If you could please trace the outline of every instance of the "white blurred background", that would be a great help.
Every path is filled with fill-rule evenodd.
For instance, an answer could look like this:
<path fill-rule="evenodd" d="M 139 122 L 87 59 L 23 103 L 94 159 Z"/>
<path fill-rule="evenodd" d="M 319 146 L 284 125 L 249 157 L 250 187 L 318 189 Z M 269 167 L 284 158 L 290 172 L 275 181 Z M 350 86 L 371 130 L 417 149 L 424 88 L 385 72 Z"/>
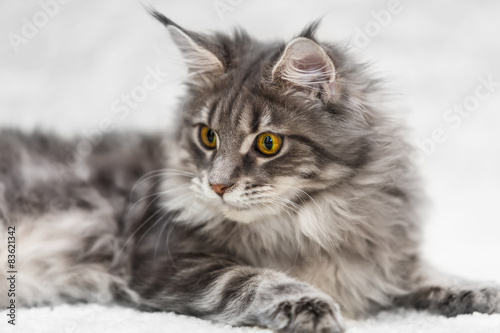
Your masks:
<path fill-rule="evenodd" d="M 171 111 L 176 108 L 183 91 L 181 81 L 185 74 L 180 57 L 163 27 L 149 16 L 143 6 L 151 5 L 184 27 L 198 31 L 231 31 L 234 26 L 243 27 L 253 36 L 266 40 L 291 38 L 312 20 L 323 17 L 318 35 L 321 40 L 347 42 L 357 48 L 358 57 L 375 62 L 375 68 L 391 81 L 401 108 L 414 130 L 415 141 L 425 148 L 418 157 L 433 205 L 426 228 L 425 255 L 432 263 L 450 273 L 477 279 L 500 280 L 500 6 L 499 1 L 423 1 L 397 0 L 357 1 L 350 0 L 316 1 L 212 0 L 208 1 L 60 0 L 23 1 L 3 0 L 0 5 L 0 127 L 52 130 L 64 135 L 96 133 L 104 126 L 113 130 L 162 130 L 169 124 Z M 143 81 L 153 71 L 161 72 L 157 79 L 160 84 L 149 90 L 143 88 Z M 127 107 L 124 96 L 135 94 Z M 465 103 L 460 114 L 456 106 Z M 484 80 L 499 83 L 485 85 Z"/>

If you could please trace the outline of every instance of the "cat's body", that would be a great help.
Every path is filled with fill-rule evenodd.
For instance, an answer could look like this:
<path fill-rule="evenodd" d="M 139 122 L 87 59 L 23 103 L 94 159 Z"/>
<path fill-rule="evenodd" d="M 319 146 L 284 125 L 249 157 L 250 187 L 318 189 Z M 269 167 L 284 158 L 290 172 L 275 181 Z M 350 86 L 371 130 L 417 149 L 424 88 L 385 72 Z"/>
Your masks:
<path fill-rule="evenodd" d="M 370 77 L 362 65 L 354 63 L 340 48 L 315 42 L 312 25 L 290 43 L 261 44 L 238 32 L 233 39 L 222 35 L 206 37 L 185 31 L 161 15 L 155 14 L 169 29 L 192 69 L 188 100 L 183 104 L 176 132 L 154 136 L 109 136 L 88 155 L 76 162 L 71 157 L 78 149 L 78 141 L 68 142 L 40 135 L 30 137 L 11 131 L 0 132 L 0 228 L 15 225 L 19 241 L 19 272 L 28 283 L 20 290 L 19 301 L 24 305 L 50 304 L 67 301 L 120 301 L 147 309 L 174 311 L 237 325 L 258 325 L 285 331 L 343 331 L 338 302 L 343 315 L 353 317 L 396 306 L 423 308 L 449 315 L 478 311 L 491 313 L 500 310 L 498 288 L 454 287 L 437 280 L 426 268 L 419 255 L 421 196 L 418 178 L 409 158 L 410 146 L 404 141 L 404 128 L 386 109 L 379 81 Z"/>

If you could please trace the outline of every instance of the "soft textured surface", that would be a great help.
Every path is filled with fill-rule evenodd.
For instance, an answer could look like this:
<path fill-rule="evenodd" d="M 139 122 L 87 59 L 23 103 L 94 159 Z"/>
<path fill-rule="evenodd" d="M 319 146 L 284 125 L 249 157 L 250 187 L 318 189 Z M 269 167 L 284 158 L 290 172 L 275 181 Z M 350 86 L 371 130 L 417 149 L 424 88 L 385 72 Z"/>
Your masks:
<path fill-rule="evenodd" d="M 375 68 L 386 74 L 400 95 L 396 97 L 415 132 L 417 142 L 428 140 L 434 131 L 441 129 L 445 136 L 421 163 L 433 204 L 426 230 L 425 255 L 435 265 L 450 273 L 472 279 L 500 281 L 500 218 L 498 212 L 500 193 L 500 85 L 492 86 L 492 92 L 470 112 L 459 115 L 460 119 L 452 122 L 445 119 L 448 110 L 474 96 L 476 87 L 481 84 L 480 77 L 500 82 L 500 45 L 498 41 L 500 6 L 497 1 L 468 2 L 464 1 L 402 1 L 397 14 L 385 19 L 384 27 L 375 32 L 358 56 L 376 62 Z M 46 24 L 15 51 L 9 42 L 9 32 L 21 35 L 25 17 L 29 22 L 41 9 L 39 1 L 3 1 L 0 5 L 0 111 L 0 125 L 31 129 L 37 127 L 58 132 L 64 135 L 94 133 L 103 119 L 109 119 L 117 130 L 126 129 L 157 130 L 169 125 L 169 115 L 182 91 L 180 83 L 184 73 L 180 58 L 163 27 L 146 15 L 140 1 L 126 0 L 74 0 L 60 6 Z M 290 38 L 311 20 L 324 16 L 318 37 L 324 40 L 360 42 L 359 31 L 375 27 L 373 13 L 389 9 L 387 1 L 232 1 L 223 0 L 178 2 L 150 1 L 154 6 L 179 23 L 194 30 L 228 30 L 237 24 L 261 39 Z M 89 305 L 69 306 L 65 305 L 52 308 L 18 309 L 17 327 L 7 326 L 5 312 L 0 312 L 0 331 L 10 332 L 244 332 L 258 329 L 226 327 L 187 317 L 161 313 L 141 313 L 128 309 Z M 500 332 L 500 315 L 485 316 L 477 314 L 448 319 L 410 311 L 396 311 L 379 314 L 376 318 L 348 322 L 350 332 Z M 150 70 L 164 72 L 160 85 L 135 105 L 125 117 L 118 117 L 113 111 L 113 104 L 138 86 Z M 220 16 L 214 6 L 221 4 L 233 3 Z"/>
<path fill-rule="evenodd" d="M 76 333 L 93 332 L 126 333 L 130 332 L 167 333 L 216 333 L 271 332 L 270 330 L 248 327 L 232 327 L 220 324 L 214 324 L 200 319 L 167 313 L 142 313 L 134 310 L 115 307 L 110 308 L 98 305 L 81 305 L 77 306 L 63 305 L 52 308 L 26 309 L 22 311 L 19 317 L 19 325 L 15 327 L 7 327 L 6 333 L 17 332 L 53 332 Z M 440 333 L 444 332 L 463 333 L 479 332 L 484 333 L 500 333 L 500 315 L 489 316 L 477 313 L 450 319 L 413 311 L 401 311 L 384 312 L 373 318 L 357 321 L 347 321 L 348 333 L 355 333 L 418 333 L 422 332 L 431 333 Z"/>

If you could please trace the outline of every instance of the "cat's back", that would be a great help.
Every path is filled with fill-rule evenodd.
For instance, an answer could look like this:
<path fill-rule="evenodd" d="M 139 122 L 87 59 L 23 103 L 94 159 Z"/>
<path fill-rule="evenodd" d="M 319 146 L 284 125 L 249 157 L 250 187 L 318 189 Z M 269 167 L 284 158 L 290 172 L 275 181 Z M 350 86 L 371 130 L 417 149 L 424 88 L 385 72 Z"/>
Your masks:
<path fill-rule="evenodd" d="M 25 133 L 14 130 L 2 129 L 0 133 L 0 206 L 4 212 L 8 210 L 12 219 L 18 214 L 43 213 L 74 208 L 89 208 L 104 199 L 114 203 L 122 197 L 122 201 L 129 196 L 134 185 L 144 174 L 160 168 L 162 160 L 161 151 L 161 140 L 159 136 L 134 134 L 115 134 L 89 139 L 84 137 L 68 139 L 41 132 Z"/>

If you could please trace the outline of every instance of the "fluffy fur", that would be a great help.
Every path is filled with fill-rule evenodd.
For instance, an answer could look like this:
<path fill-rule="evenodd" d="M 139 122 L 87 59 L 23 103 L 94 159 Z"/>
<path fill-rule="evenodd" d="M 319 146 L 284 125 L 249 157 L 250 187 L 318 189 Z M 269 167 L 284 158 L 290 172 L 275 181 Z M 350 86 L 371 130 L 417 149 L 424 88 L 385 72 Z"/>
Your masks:
<path fill-rule="evenodd" d="M 152 14 L 167 27 L 184 56 L 190 71 L 187 98 L 179 113 L 177 131 L 164 135 L 109 135 L 86 156 L 77 155 L 79 140 L 66 141 L 42 134 L 27 135 L 7 130 L 0 132 L 0 228 L 16 226 L 19 240 L 20 278 L 25 282 L 17 300 L 26 306 L 84 301 L 119 302 L 149 310 L 173 311 L 236 325 L 258 325 L 285 332 L 343 332 L 342 316 L 357 317 L 395 306 L 415 307 L 450 316 L 477 311 L 488 313 L 500 311 L 499 288 L 453 282 L 429 271 L 419 256 L 422 196 L 416 171 L 409 159 L 411 147 L 405 140 L 405 128 L 385 105 L 382 85 L 365 66 L 354 61 L 344 48 L 315 40 L 316 22 L 289 43 L 259 43 L 240 30 L 232 36 L 199 34 L 187 31 L 157 12 Z M 283 145 L 277 154 L 268 157 L 257 150 L 256 139 L 260 133 L 273 133 L 282 137 Z M 200 138 L 201 127 L 210 126 L 217 140 L 216 149 L 208 149 Z M 213 185 L 227 187 L 224 193 L 215 193 Z M 6 246 L 0 246 L 0 257 L 5 257 Z M 5 302 L 5 292 L 0 292 L 0 303 Z"/>

